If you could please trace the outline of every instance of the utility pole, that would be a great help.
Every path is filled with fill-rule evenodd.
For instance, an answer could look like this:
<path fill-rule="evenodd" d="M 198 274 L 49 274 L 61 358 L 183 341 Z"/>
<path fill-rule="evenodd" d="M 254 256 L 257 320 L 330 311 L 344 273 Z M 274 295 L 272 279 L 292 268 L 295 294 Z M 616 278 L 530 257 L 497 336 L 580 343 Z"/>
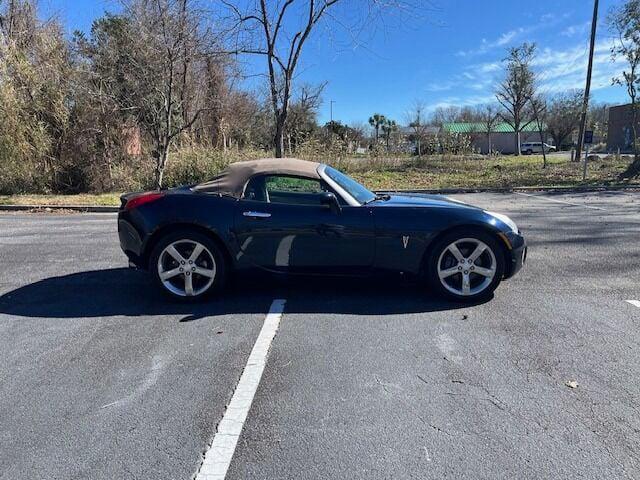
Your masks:
<path fill-rule="evenodd" d="M 586 121 L 591 84 L 595 39 L 597 26 L 598 6 L 599 0 L 594 0 L 594 6 L 591 30 L 590 48 L 588 66 L 586 83 L 580 122 L 579 133 L 577 142 L 575 160 L 580 161 L 582 147 L 583 145 L 583 139 L 586 125 Z"/>
<path fill-rule="evenodd" d="M 333 104 L 337 102 L 330 100 L 330 120 L 332 124 L 333 122 Z"/>

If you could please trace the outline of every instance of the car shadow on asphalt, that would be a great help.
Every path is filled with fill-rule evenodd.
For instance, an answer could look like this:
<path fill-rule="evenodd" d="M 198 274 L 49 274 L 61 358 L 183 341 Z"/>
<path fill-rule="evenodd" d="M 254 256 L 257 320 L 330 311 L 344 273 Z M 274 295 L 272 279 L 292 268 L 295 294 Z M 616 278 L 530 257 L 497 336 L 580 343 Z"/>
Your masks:
<path fill-rule="evenodd" d="M 380 315 L 442 311 L 467 308 L 471 305 L 443 300 L 430 293 L 423 284 L 396 276 L 367 278 L 313 277 L 242 276 L 234 279 L 227 288 L 203 302 L 188 304 L 172 301 L 159 292 L 146 272 L 122 268 L 82 272 L 44 279 L 8 292 L 0 296 L 0 314 L 45 318 L 75 318 L 121 316 L 172 315 L 182 316 L 181 323 L 217 315 L 266 313 L 273 298 L 286 298 L 288 313 L 335 313 L 365 315 Z"/>

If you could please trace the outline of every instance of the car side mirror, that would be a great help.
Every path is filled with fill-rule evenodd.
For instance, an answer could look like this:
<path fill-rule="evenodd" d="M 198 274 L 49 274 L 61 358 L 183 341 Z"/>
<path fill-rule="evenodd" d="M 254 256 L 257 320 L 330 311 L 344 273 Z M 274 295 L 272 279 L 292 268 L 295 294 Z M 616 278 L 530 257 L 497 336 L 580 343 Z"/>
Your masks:
<path fill-rule="evenodd" d="M 331 192 L 322 192 L 320 200 L 321 205 L 329 207 L 333 213 L 338 214 L 340 213 L 342 209 L 335 194 Z"/>

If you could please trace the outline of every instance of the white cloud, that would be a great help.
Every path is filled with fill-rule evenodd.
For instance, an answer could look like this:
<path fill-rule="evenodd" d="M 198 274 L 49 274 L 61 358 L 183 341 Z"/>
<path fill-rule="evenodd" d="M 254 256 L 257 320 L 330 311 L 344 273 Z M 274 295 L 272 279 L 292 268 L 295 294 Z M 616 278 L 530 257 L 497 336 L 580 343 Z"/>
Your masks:
<path fill-rule="evenodd" d="M 542 50 L 534 62 L 534 66 L 538 72 L 538 76 L 542 91 L 547 91 L 552 93 L 575 88 L 584 88 L 588 59 L 588 46 L 582 45 L 577 45 L 564 50 L 559 50 L 546 48 Z M 611 78 L 619 73 L 620 67 L 611 61 L 610 53 L 613 40 L 606 39 L 597 43 L 594 54 L 594 62 L 592 88 L 597 89 L 611 85 Z"/>
<path fill-rule="evenodd" d="M 590 21 L 581 24 L 568 26 L 560 34 L 563 36 L 568 37 L 572 37 L 578 34 L 582 34 L 588 31 L 591 25 Z"/>
<path fill-rule="evenodd" d="M 457 107 L 474 106 L 492 102 L 495 102 L 495 97 L 491 92 L 491 94 L 467 96 L 460 96 L 448 97 L 432 104 L 428 105 L 426 109 L 428 112 L 432 112 L 438 108 Z"/>
<path fill-rule="evenodd" d="M 569 90 L 584 88 L 588 56 L 588 45 L 581 42 L 562 49 L 546 47 L 538 51 L 533 66 L 538 76 L 540 92 L 546 94 L 553 94 Z M 442 91 L 456 89 L 456 95 L 447 97 L 437 101 L 430 106 L 431 110 L 440 107 L 473 105 L 495 101 L 494 89 L 503 69 L 503 64 L 500 60 L 464 66 L 459 74 L 453 75 L 448 82 L 436 84 L 441 88 L 431 91 Z M 596 43 L 592 81 L 592 91 L 600 90 L 611 86 L 613 77 L 621 73 L 622 65 L 611 61 L 611 48 L 615 39 L 605 38 Z"/>
<path fill-rule="evenodd" d="M 429 92 L 442 92 L 450 90 L 457 85 L 457 82 L 451 81 L 446 82 L 433 82 L 425 86 L 425 90 Z"/>
<path fill-rule="evenodd" d="M 568 19 L 573 12 L 566 12 L 560 15 L 549 13 L 544 14 L 540 17 L 540 21 L 529 26 L 516 28 L 503 33 L 496 39 L 489 41 L 483 38 L 479 47 L 467 50 L 460 50 L 455 54 L 460 57 L 467 57 L 485 54 L 495 49 L 509 45 L 515 40 L 520 37 L 527 36 L 532 33 L 541 29 L 545 29 L 555 27 L 564 20 Z M 578 33 L 579 26 L 576 26 L 576 33 Z M 526 41 L 531 41 L 527 37 Z M 591 24 L 588 21 L 587 25 Z"/>
<path fill-rule="evenodd" d="M 470 84 L 469 87 L 470 88 L 475 91 L 480 91 L 485 90 L 491 88 L 494 83 L 494 79 L 492 77 L 488 76 Z"/>
<path fill-rule="evenodd" d="M 474 85 L 477 85 L 477 77 L 472 69 L 467 71 L 464 71 L 460 74 L 453 75 L 449 80 L 438 82 L 431 82 L 425 86 L 425 91 L 430 92 L 442 92 L 449 91 L 455 88 L 464 88 L 466 87 L 474 89 L 479 89 Z M 484 80 L 480 80 L 480 82 L 484 82 Z"/>
<path fill-rule="evenodd" d="M 546 48 L 541 51 L 535 61 L 534 66 L 538 73 L 538 79 L 541 91 L 545 93 L 555 93 L 575 89 L 583 89 L 585 85 L 588 60 L 588 46 L 579 44 L 564 50 Z M 597 43 L 594 52 L 592 80 L 592 90 L 594 91 L 611 86 L 613 77 L 618 76 L 622 69 L 620 65 L 611 61 L 611 48 L 615 39 L 603 39 Z"/>
<path fill-rule="evenodd" d="M 518 34 L 523 32 L 525 30 L 522 28 L 518 28 L 520 29 L 510 31 L 503 34 L 495 41 L 495 46 L 503 46 L 511 42 Z"/>
<path fill-rule="evenodd" d="M 502 66 L 502 63 L 498 61 L 488 62 L 472 66 L 471 68 L 475 71 L 484 74 L 492 73 L 501 70 Z"/>
<path fill-rule="evenodd" d="M 480 55 L 488 52 L 496 48 L 502 47 L 512 42 L 515 38 L 529 30 L 522 27 L 506 32 L 496 39 L 492 41 L 487 41 L 486 39 L 482 39 L 481 44 L 478 48 L 474 49 L 457 51 L 456 55 L 462 57 Z"/>

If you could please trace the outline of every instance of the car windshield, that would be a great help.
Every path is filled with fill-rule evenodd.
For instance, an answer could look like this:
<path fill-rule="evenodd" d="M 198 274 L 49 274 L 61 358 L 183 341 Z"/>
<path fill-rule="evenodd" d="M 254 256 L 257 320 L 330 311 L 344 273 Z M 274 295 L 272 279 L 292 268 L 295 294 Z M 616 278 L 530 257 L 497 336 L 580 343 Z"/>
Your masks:
<path fill-rule="evenodd" d="M 331 167 L 327 166 L 324 170 L 328 177 L 349 193 L 354 198 L 361 204 L 367 203 L 376 199 L 376 195 L 357 182 L 353 179 L 339 171 Z"/>

